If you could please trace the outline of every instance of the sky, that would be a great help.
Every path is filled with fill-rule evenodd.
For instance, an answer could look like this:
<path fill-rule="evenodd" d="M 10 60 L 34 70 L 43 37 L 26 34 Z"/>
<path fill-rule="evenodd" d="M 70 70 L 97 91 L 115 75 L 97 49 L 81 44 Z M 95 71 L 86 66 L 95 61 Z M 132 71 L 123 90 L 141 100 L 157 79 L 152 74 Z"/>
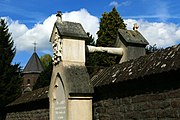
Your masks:
<path fill-rule="evenodd" d="M 13 38 L 16 49 L 16 54 L 13 63 L 20 63 L 21 66 L 24 67 L 33 53 L 33 43 L 36 42 L 37 44 L 37 52 L 39 56 L 46 54 L 53 54 L 51 44 L 49 41 L 53 26 L 56 20 L 56 16 L 57 11 L 61 11 L 63 14 L 63 21 L 69 21 L 81 23 L 84 28 L 86 32 L 90 32 L 96 40 L 97 38 L 96 32 L 99 30 L 100 17 L 101 19 L 103 12 L 110 12 L 114 6 L 124 20 L 127 25 L 127 29 L 132 29 L 134 23 L 138 23 L 139 27 L 138 31 L 147 39 L 150 45 L 155 45 L 161 48 L 165 48 L 173 45 L 180 44 L 180 0 L 15 0 L 0 0 L 0 17 L 6 20 Z"/>

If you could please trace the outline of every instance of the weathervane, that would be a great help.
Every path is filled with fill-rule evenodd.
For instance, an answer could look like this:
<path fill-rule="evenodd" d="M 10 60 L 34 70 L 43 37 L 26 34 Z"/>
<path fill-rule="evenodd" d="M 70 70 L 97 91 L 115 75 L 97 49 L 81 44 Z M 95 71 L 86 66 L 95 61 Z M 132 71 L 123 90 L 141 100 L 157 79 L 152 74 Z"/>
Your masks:
<path fill-rule="evenodd" d="M 34 44 L 34 52 L 36 52 L 36 48 L 37 44 L 35 40 L 33 44 Z"/>

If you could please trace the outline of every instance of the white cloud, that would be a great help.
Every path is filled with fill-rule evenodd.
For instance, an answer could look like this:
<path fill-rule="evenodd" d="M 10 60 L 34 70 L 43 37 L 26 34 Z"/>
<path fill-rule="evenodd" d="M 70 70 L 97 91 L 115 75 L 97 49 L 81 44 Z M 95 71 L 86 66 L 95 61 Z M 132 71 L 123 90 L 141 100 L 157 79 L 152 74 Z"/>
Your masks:
<path fill-rule="evenodd" d="M 18 21 L 14 21 L 9 18 L 6 18 L 6 21 L 7 19 L 9 27 L 11 33 L 12 31 L 12 36 L 14 40 L 14 41 L 17 51 L 32 51 L 33 49 L 33 44 L 36 40 L 38 48 L 37 46 L 38 51 L 44 52 L 45 53 L 49 53 L 52 51 L 51 48 L 51 44 L 49 41 L 53 26 L 56 19 L 56 14 L 55 16 L 54 14 L 49 17 L 41 24 L 37 23 L 39 24 L 34 25 L 34 27 L 30 29 L 24 24 L 22 24 Z M 90 15 L 86 9 L 80 9 L 82 10 L 63 13 L 63 21 L 69 21 L 81 23 L 84 28 L 86 32 L 90 32 L 95 38 L 97 38 L 96 33 L 99 28 L 99 20 L 97 17 Z"/>
<path fill-rule="evenodd" d="M 89 13 L 88 12 L 86 9 L 82 9 L 78 11 L 67 12 L 63 14 L 63 18 L 61 18 L 65 21 L 69 21 L 74 22 L 81 23 L 86 32 L 90 32 L 90 34 L 92 34 L 95 38 L 96 40 L 97 38 L 96 32 L 98 31 L 99 27 L 99 20 L 98 18 L 94 16 Z"/>
<path fill-rule="evenodd" d="M 18 21 L 12 21 L 12 22 L 9 26 L 9 28 L 12 33 L 13 38 L 15 38 L 15 39 L 26 33 L 28 31 L 28 27 L 27 29 L 26 25 L 18 23 L 20 22 Z"/>
<path fill-rule="evenodd" d="M 119 5 L 119 3 L 115 1 L 112 1 L 109 5 L 109 6 L 118 7 Z"/>
<path fill-rule="evenodd" d="M 174 45 L 180 43 L 180 26 L 177 25 L 172 23 L 167 23 L 159 22 L 161 23 L 154 22 L 150 22 L 142 20 L 126 19 L 125 22 L 127 24 L 127 28 L 130 29 L 132 29 L 134 23 L 137 23 L 139 26 L 139 30 L 143 36 L 147 39 L 151 46 L 155 44 L 159 47 L 166 47 Z"/>
<path fill-rule="evenodd" d="M 131 2 L 130 1 L 126 1 L 121 3 L 120 2 L 119 6 L 127 6 L 131 4 Z"/>
<path fill-rule="evenodd" d="M 28 29 L 26 25 L 24 24 L 19 23 L 19 21 L 12 21 L 9 26 L 10 31 L 12 32 L 12 36 L 14 40 L 14 41 L 17 51 L 32 51 L 33 49 L 33 45 L 32 43 L 36 41 L 38 44 L 38 50 L 43 51 L 50 51 L 50 45 L 49 41 L 50 35 L 52 31 L 53 25 L 55 21 L 56 18 L 55 15 L 53 15 L 49 17 L 41 24 L 36 24 L 32 29 Z"/>
<path fill-rule="evenodd" d="M 46 53 L 51 53 L 52 51 L 51 44 L 49 41 L 53 26 L 56 19 L 56 18 L 55 14 L 54 14 L 50 16 L 41 24 L 37 23 L 39 24 L 34 25 L 34 27 L 30 29 L 24 24 L 22 24 L 18 21 L 14 21 L 9 18 L 5 18 L 8 22 L 9 28 L 12 33 L 13 38 L 16 46 L 17 51 L 32 51 L 33 49 L 33 43 L 35 40 L 38 44 L 38 48 L 37 46 L 38 51 L 40 51 Z M 162 23 L 143 21 L 145 20 L 126 19 L 124 20 L 127 25 L 127 29 L 132 29 L 134 23 L 136 23 L 140 26 L 139 30 L 142 34 L 149 42 L 152 45 L 156 44 L 159 47 L 165 47 L 180 43 L 180 26 L 177 25 L 172 23 L 166 23 L 160 22 Z M 97 38 L 96 33 L 98 31 L 99 27 L 99 19 L 96 17 L 92 15 L 85 9 L 80 9 L 82 10 L 63 13 L 63 21 L 69 21 L 81 23 L 84 28 L 86 32 L 90 32 L 95 38 Z"/>
<path fill-rule="evenodd" d="M 131 4 L 131 2 L 129 1 L 127 1 L 119 3 L 117 1 L 113 1 L 109 3 L 109 6 L 118 7 L 123 6 L 127 6 Z"/>

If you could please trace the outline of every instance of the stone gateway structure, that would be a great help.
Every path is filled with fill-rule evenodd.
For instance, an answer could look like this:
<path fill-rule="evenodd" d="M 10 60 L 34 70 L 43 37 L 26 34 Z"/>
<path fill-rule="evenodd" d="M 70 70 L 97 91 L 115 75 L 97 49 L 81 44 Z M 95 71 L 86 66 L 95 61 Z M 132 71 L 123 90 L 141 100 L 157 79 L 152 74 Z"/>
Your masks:
<path fill-rule="evenodd" d="M 50 119 L 53 120 L 67 120 L 65 119 L 72 120 L 92 120 L 92 96 L 94 92 L 93 87 L 90 81 L 90 79 L 85 66 L 85 52 L 107 52 L 112 54 L 116 54 L 122 56 L 122 60 L 121 62 L 125 61 L 145 55 L 145 47 L 148 43 L 140 33 L 136 31 L 127 31 L 119 30 L 120 38 L 117 39 L 117 47 L 118 48 L 85 46 L 85 41 L 88 37 L 81 24 L 72 22 L 62 21 L 62 14 L 59 12 L 57 15 L 57 20 L 54 25 L 50 40 L 52 43 L 54 54 L 53 63 L 54 65 L 49 92 L 50 108 Z M 118 42 L 121 41 L 121 37 L 123 42 Z"/>
<path fill-rule="evenodd" d="M 179 79 L 180 75 L 180 45 L 178 45 L 163 49 L 148 55 L 145 55 L 145 47 L 148 43 L 146 40 L 136 29 L 132 30 L 118 30 L 118 37 L 116 43 L 116 47 L 110 48 L 103 47 L 85 46 L 85 40 L 88 38 L 81 24 L 77 23 L 62 21 L 62 13 L 57 13 L 57 20 L 55 24 L 51 35 L 50 42 L 52 43 L 54 54 L 53 65 L 54 63 L 50 86 L 38 90 L 23 94 L 22 96 L 12 103 L 7 106 L 6 111 L 6 120 L 34 119 L 34 120 L 38 119 L 45 120 L 49 119 L 52 120 L 180 120 L 180 83 Z M 94 51 L 103 52 L 107 52 L 111 54 L 115 54 L 121 56 L 119 64 L 100 70 L 90 79 L 85 66 L 85 52 L 96 52 Z M 40 104 L 44 104 L 44 106 L 40 108 Z"/>

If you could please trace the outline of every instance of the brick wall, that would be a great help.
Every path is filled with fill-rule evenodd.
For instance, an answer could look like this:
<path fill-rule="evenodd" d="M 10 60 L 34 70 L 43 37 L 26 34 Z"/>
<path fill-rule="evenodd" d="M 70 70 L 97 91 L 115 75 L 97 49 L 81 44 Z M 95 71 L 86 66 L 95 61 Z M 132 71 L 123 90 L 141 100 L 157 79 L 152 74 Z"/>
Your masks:
<path fill-rule="evenodd" d="M 49 120 L 49 109 L 39 109 L 37 110 L 27 111 L 17 112 L 7 113 L 6 120 Z"/>

